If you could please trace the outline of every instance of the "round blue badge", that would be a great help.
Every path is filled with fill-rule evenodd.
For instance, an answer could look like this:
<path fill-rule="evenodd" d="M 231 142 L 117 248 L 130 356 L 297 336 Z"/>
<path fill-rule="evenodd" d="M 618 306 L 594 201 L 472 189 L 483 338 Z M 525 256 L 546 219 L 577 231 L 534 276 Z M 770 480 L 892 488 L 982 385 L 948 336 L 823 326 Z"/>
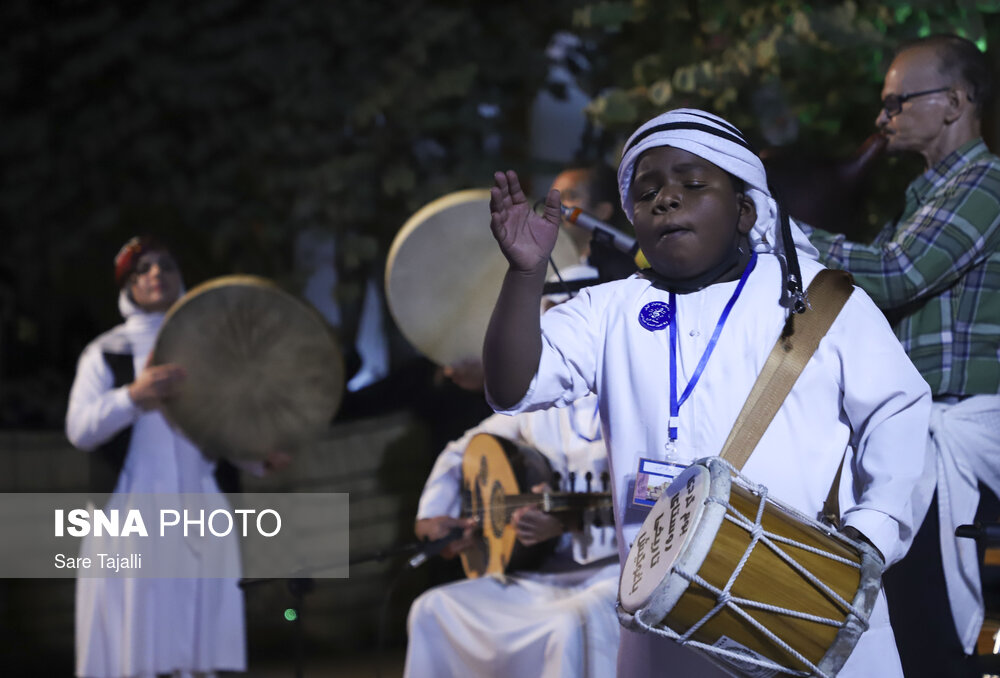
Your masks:
<path fill-rule="evenodd" d="M 668 303 L 661 301 L 653 301 L 644 305 L 640 311 L 638 318 L 640 324 L 648 330 L 653 331 L 659 330 L 668 327 L 670 320 L 670 307 Z"/>

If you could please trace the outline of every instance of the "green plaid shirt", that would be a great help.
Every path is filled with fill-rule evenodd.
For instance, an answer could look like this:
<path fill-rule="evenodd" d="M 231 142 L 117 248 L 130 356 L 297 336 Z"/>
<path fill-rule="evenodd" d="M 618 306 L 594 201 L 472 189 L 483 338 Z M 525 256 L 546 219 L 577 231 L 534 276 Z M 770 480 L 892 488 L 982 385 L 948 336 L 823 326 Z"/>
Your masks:
<path fill-rule="evenodd" d="M 847 241 L 843 235 L 807 228 L 811 242 L 819 249 L 821 261 L 831 268 L 846 269 L 889 318 L 905 350 L 936 395 L 1000 394 L 1000 160 L 978 139 L 960 147 L 907 186 L 905 207 L 899 219 L 888 223 L 869 246 Z"/>

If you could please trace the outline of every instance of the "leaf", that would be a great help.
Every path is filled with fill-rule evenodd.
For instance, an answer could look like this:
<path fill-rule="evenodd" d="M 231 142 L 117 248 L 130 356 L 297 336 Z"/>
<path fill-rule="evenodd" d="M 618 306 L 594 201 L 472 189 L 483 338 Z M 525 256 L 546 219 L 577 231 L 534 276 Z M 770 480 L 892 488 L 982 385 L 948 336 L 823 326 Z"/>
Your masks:
<path fill-rule="evenodd" d="M 815 39 L 815 34 L 812 29 L 809 17 L 806 13 L 800 10 L 796 10 L 792 16 L 792 29 L 795 34 L 800 37 L 810 39 Z"/>
<path fill-rule="evenodd" d="M 648 88 L 648 97 L 651 103 L 659 107 L 665 107 L 670 100 L 673 94 L 673 87 L 670 81 L 664 79 L 656 82 Z"/>
<path fill-rule="evenodd" d="M 612 30 L 616 30 L 628 21 L 632 20 L 635 14 L 631 3 L 625 2 L 602 2 L 573 10 L 572 25 L 578 28 L 602 28 Z"/>
<path fill-rule="evenodd" d="M 725 87 L 722 91 L 715 99 L 713 103 L 715 109 L 721 111 L 726 109 L 737 101 L 738 93 L 735 87 Z"/>
<path fill-rule="evenodd" d="M 633 121 L 637 116 L 637 108 L 627 93 L 619 89 L 608 92 L 600 100 L 600 110 L 594 112 L 599 114 L 601 119 L 610 125 Z"/>
<path fill-rule="evenodd" d="M 673 87 L 679 92 L 686 93 L 695 91 L 697 82 L 695 65 L 689 65 L 678 68 L 674 73 L 672 80 Z"/>

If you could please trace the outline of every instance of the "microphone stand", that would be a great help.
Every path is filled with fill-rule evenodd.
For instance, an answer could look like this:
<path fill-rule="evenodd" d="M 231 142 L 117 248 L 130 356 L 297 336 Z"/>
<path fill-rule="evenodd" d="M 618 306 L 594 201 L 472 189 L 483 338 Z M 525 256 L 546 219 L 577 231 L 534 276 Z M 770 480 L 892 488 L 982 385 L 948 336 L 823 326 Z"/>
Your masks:
<path fill-rule="evenodd" d="M 596 284 L 626 278 L 639 270 L 638 258 L 640 250 L 636 240 L 611 225 L 576 207 L 569 207 L 560 203 L 560 211 L 564 221 L 590 232 L 591 236 L 588 263 L 599 271 L 597 280 L 581 281 L 587 284 Z"/>
<path fill-rule="evenodd" d="M 399 544 L 386 548 L 376 550 L 356 556 L 352 556 L 349 560 L 349 566 L 372 561 L 380 562 L 398 556 L 405 555 L 417 552 L 424 546 L 424 542 L 417 541 L 404 544 Z"/>
<path fill-rule="evenodd" d="M 612 237 L 601 231 L 594 230 L 591 240 L 589 261 L 592 266 L 598 270 L 598 282 L 600 283 L 627 278 L 639 269 L 635 263 L 634 258 L 622 252 L 614 246 Z"/>
<path fill-rule="evenodd" d="M 955 533 L 955 537 L 975 539 L 981 546 L 988 547 L 1000 545 L 1000 524 L 983 524 L 977 521 L 976 523 L 957 526 Z"/>
<path fill-rule="evenodd" d="M 285 580 L 289 591 L 293 598 L 296 615 L 294 622 L 295 647 L 294 660 L 296 678 L 304 678 L 304 645 L 303 612 L 305 595 L 315 589 L 315 579 L 307 575 L 340 566 L 340 563 L 328 563 L 299 571 L 302 576 L 289 578 L 276 577 L 254 578 L 241 578 L 238 583 L 238 587 L 245 590 L 254 586 L 276 581 Z M 449 543 L 462 536 L 463 528 L 453 528 L 444 538 L 431 541 L 426 540 L 411 542 L 373 551 L 357 556 L 350 557 L 348 562 L 349 566 L 371 561 L 379 562 L 401 555 L 416 553 L 408 562 L 406 569 L 416 569 L 428 558 L 439 553 Z"/>
<path fill-rule="evenodd" d="M 595 230 L 590 240 L 590 253 L 587 260 L 588 264 L 597 270 L 597 277 L 569 280 L 561 279 L 545 282 L 543 288 L 543 294 L 567 294 L 571 296 L 585 287 L 626 278 L 635 273 L 638 269 L 633 259 L 627 255 L 614 248 L 610 238 L 605 232 Z"/>
<path fill-rule="evenodd" d="M 294 665 L 296 678 L 303 678 L 304 672 L 304 639 L 303 618 L 304 596 L 315 589 L 315 580 L 310 577 L 298 577 L 294 578 L 242 578 L 238 584 L 240 588 L 245 589 L 258 585 L 283 579 L 287 580 L 287 588 L 293 598 L 296 615 L 294 621 Z M 329 567 L 312 568 L 307 572 L 315 572 Z"/>

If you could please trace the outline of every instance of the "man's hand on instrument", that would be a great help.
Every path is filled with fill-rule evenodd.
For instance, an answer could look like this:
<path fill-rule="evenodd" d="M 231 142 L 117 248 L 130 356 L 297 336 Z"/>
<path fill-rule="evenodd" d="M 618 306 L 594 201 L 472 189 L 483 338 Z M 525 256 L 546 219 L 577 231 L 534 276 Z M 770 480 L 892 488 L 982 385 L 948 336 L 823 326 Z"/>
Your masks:
<path fill-rule="evenodd" d="M 229 461 L 234 465 L 244 472 L 261 479 L 271 473 L 280 471 L 287 467 L 292 463 L 293 459 L 292 455 L 282 450 L 270 450 L 264 460 L 233 459 Z"/>
<path fill-rule="evenodd" d="M 536 214 L 520 186 L 518 177 L 514 171 L 494 173 L 495 184 L 491 190 L 491 230 L 512 269 L 524 272 L 545 271 L 549 257 L 555 245 L 561 221 L 560 196 L 558 191 L 550 191 L 545 201 L 544 216 Z"/>
<path fill-rule="evenodd" d="M 476 392 L 482 392 L 484 387 L 484 379 L 482 361 L 478 358 L 469 358 L 443 368 L 443 375 L 448 378 L 459 387 L 465 390 Z"/>
<path fill-rule="evenodd" d="M 449 559 L 453 557 L 475 545 L 476 541 L 475 536 L 478 527 L 477 522 L 474 518 L 456 518 L 449 516 L 437 516 L 432 518 L 418 519 L 415 524 L 415 535 L 421 540 L 432 541 L 446 537 L 454 528 L 459 527 L 463 529 L 462 536 L 448 544 L 441 552 L 442 557 Z"/>
<path fill-rule="evenodd" d="M 268 473 L 277 472 L 281 471 L 286 468 L 292 463 L 293 459 L 292 455 L 285 451 L 281 450 L 271 450 L 267 455 L 263 462 L 264 471 Z"/>
<path fill-rule="evenodd" d="M 147 364 L 133 383 L 128 386 L 128 392 L 130 397 L 135 404 L 144 410 L 158 409 L 164 399 L 176 394 L 181 384 L 186 377 L 186 370 L 181 366 L 174 364 L 166 364 L 154 366 Z"/>
<path fill-rule="evenodd" d="M 531 546 L 559 536 L 566 531 L 564 524 L 555 515 L 542 511 L 536 504 L 517 508 L 511 516 L 511 523 L 514 527 L 519 542 L 526 546 Z M 532 487 L 532 492 L 540 494 L 552 490 L 545 482 Z"/>

